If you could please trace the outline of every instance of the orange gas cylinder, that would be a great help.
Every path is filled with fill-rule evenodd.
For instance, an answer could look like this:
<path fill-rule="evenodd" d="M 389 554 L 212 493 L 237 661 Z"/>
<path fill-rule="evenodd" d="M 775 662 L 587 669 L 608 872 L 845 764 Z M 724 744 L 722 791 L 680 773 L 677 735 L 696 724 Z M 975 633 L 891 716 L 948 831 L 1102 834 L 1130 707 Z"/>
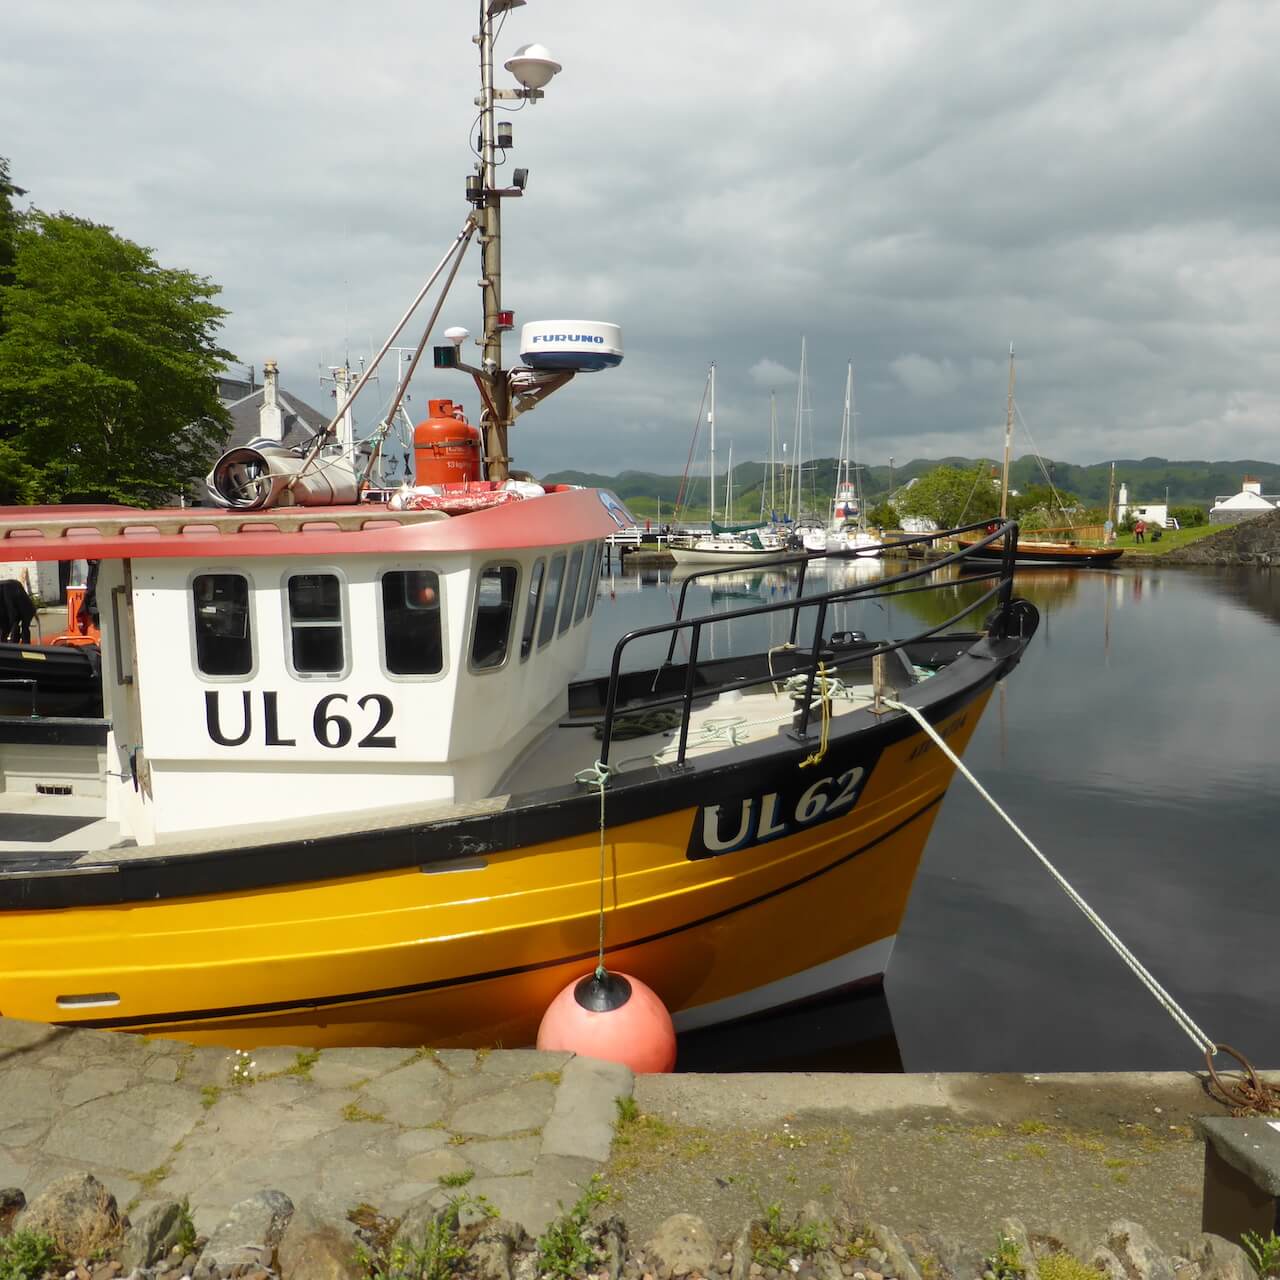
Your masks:
<path fill-rule="evenodd" d="M 479 430 L 455 414 L 455 404 L 449 400 L 430 400 L 429 405 L 429 418 L 415 427 L 414 436 L 415 466 L 415 484 L 419 486 L 472 482 L 484 480 L 482 439 Z"/>

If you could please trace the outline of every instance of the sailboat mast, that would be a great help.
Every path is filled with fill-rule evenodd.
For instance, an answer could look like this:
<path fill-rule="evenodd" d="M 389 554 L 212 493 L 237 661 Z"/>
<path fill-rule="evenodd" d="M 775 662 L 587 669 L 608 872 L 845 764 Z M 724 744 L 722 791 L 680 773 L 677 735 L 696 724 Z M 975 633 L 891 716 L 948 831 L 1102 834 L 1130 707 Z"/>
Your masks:
<path fill-rule="evenodd" d="M 709 434 L 709 520 L 714 523 L 716 510 L 715 493 L 715 368 L 715 363 L 711 362 L 709 373 L 709 410 L 708 414 Z"/>
<path fill-rule="evenodd" d="M 732 497 L 733 463 L 732 438 L 731 438 L 728 453 L 728 463 L 726 477 L 726 490 L 724 510 L 724 522 L 727 526 L 732 520 Z"/>
<path fill-rule="evenodd" d="M 1005 430 L 1001 494 L 1000 519 L 1007 519 L 1008 509 L 1009 474 L 1014 411 L 1014 389 L 1015 385 L 1014 348 L 1011 342 L 1009 353 L 1009 373 L 1007 403 L 1006 430 Z"/>
<path fill-rule="evenodd" d="M 794 504 L 788 492 L 788 505 L 790 513 L 797 520 L 800 514 L 802 459 L 802 430 L 804 393 L 807 367 L 806 338 L 802 336 L 801 358 L 797 393 L 792 468 L 794 483 Z"/>
<path fill-rule="evenodd" d="M 771 390 L 770 397 L 771 410 L 770 423 L 770 452 L 769 475 L 769 509 L 771 518 L 777 507 L 776 494 L 777 464 L 776 460 L 777 448 L 777 426 L 776 393 Z"/>

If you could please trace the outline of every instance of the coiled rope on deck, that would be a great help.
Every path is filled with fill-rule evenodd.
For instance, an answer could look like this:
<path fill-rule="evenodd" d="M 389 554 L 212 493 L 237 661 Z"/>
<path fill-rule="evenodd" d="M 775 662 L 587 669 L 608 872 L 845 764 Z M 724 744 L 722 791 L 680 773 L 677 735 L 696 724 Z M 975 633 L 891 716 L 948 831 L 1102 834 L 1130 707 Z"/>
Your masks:
<path fill-rule="evenodd" d="M 1041 863 L 1074 904 L 1182 1030 L 1204 1054 L 1211 1083 L 1221 1095 L 1221 1100 L 1237 1115 L 1280 1110 L 1280 1090 L 1262 1080 L 1253 1066 L 1236 1050 L 1212 1040 L 1177 1002 L 990 794 L 917 708 L 887 697 L 884 705 L 908 714 Z M 1211 1061 L 1218 1052 L 1224 1052 L 1239 1061 L 1244 1073 L 1243 1079 L 1222 1079 Z"/>

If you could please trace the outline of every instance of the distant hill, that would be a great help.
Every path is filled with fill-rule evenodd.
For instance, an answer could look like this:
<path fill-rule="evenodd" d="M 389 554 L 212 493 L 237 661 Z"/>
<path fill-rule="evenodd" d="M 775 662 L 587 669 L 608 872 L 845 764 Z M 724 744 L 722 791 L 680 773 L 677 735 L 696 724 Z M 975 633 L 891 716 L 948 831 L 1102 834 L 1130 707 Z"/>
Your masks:
<path fill-rule="evenodd" d="M 1280 463 L 1249 459 L 1213 461 L 1178 461 L 1157 457 L 1115 460 L 1116 483 L 1127 483 L 1131 502 L 1163 502 L 1167 491 L 1170 504 L 1210 507 L 1217 496 L 1238 492 L 1245 474 L 1261 478 L 1264 492 L 1280 492 Z M 1092 506 L 1105 504 L 1112 465 L 1110 461 L 1086 465 L 1040 459 L 1027 454 L 1011 463 L 1011 486 L 1017 489 L 1045 483 L 1046 471 L 1056 487 L 1076 495 Z M 546 476 L 546 481 L 609 488 L 647 515 L 660 503 L 665 512 L 673 506 L 680 487 L 680 477 L 630 470 L 612 476 L 566 470 Z M 735 509 L 745 516 L 759 509 L 767 465 L 752 461 L 734 467 Z M 981 463 L 998 469 L 998 459 L 955 457 L 913 460 L 893 469 L 891 482 L 895 488 L 944 464 L 970 470 Z M 822 458 L 805 465 L 804 493 L 816 495 L 818 507 L 824 506 L 834 487 L 836 459 Z M 864 493 L 871 503 L 890 492 L 891 476 L 888 466 L 871 466 L 863 469 Z M 692 504 L 706 507 L 707 482 L 704 475 L 692 479 Z M 719 500 L 722 496 L 721 480 L 717 486 Z"/>

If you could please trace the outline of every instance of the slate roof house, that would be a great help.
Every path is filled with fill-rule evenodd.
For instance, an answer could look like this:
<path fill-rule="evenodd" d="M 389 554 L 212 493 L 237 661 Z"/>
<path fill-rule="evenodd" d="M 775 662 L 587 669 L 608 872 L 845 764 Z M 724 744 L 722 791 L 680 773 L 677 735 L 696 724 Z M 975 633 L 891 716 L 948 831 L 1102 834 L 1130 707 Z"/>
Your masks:
<path fill-rule="evenodd" d="M 1269 513 L 1280 507 L 1280 494 L 1263 494 L 1261 480 L 1252 476 L 1244 476 L 1239 494 L 1218 497 L 1208 516 L 1211 524 L 1233 523 Z"/>
<path fill-rule="evenodd" d="M 254 386 L 254 372 L 250 368 L 248 381 L 223 376 L 219 381 L 219 396 L 232 418 L 233 427 L 223 446 L 224 450 L 242 446 L 258 436 L 280 441 L 290 448 L 303 443 L 328 423 L 329 417 L 291 394 L 282 393 L 278 384 L 278 366 L 274 360 L 265 362 L 263 384 Z"/>

